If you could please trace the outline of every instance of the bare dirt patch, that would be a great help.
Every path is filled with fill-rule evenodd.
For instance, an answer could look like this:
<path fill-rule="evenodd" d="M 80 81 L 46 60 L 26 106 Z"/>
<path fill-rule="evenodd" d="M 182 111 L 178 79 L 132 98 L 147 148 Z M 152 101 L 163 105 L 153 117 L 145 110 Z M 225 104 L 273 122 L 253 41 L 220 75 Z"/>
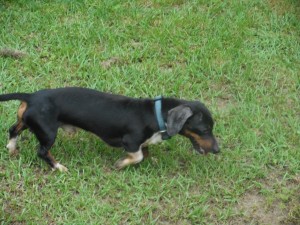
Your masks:
<path fill-rule="evenodd" d="M 297 1 L 293 1 L 296 3 L 294 5 L 291 1 L 279 0 L 268 0 L 267 2 L 272 10 L 274 10 L 278 15 L 282 16 L 289 12 L 295 12 L 299 10 L 299 5 Z"/>
<path fill-rule="evenodd" d="M 261 190 L 256 189 L 245 193 L 239 200 L 237 204 L 234 208 L 234 211 L 236 215 L 230 224 L 259 224 L 274 225 L 289 224 L 291 225 L 296 224 L 300 224 L 300 199 L 299 194 L 300 188 L 299 175 L 296 175 L 294 179 L 287 181 L 282 181 L 283 176 L 276 172 L 272 172 L 266 179 L 258 181 L 262 184 L 262 189 L 270 190 L 270 193 L 275 193 L 273 194 L 265 195 L 261 193 Z M 284 190 L 288 190 L 292 191 L 290 192 L 285 199 Z"/>
<path fill-rule="evenodd" d="M 114 65 L 116 65 L 120 63 L 121 61 L 121 59 L 117 57 L 113 57 L 111 58 L 110 58 L 101 62 L 100 64 L 104 69 L 108 69 L 112 67 Z"/>
<path fill-rule="evenodd" d="M 218 97 L 216 101 L 217 107 L 220 111 L 227 111 L 232 106 L 236 106 L 236 103 L 235 103 L 233 98 L 229 95 L 226 96 Z"/>
<path fill-rule="evenodd" d="M 9 58 L 20 59 L 26 56 L 27 54 L 24 52 L 14 49 L 6 48 L 2 48 L 4 49 L 0 49 L 0 57 Z"/>
<path fill-rule="evenodd" d="M 267 205 L 267 201 L 265 197 L 255 192 L 246 193 L 240 200 L 236 208 L 236 212 L 243 215 L 243 217 L 237 219 L 236 224 L 243 224 L 247 223 L 260 224 L 270 224 L 274 225 L 281 224 L 281 221 L 284 219 L 287 212 L 285 209 L 281 209 L 279 202 L 275 202 L 270 206 Z"/>

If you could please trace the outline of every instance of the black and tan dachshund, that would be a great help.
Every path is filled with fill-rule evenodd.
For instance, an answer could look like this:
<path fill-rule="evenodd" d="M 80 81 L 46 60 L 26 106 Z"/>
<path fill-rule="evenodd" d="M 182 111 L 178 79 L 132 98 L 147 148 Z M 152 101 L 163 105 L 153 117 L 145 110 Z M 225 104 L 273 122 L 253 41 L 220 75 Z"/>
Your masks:
<path fill-rule="evenodd" d="M 9 142 L 7 146 L 11 154 L 17 152 L 17 138 L 20 133 L 27 128 L 34 133 L 39 142 L 38 156 L 44 160 L 54 169 L 58 169 L 63 172 L 68 169 L 56 161 L 50 153 L 50 149 L 55 141 L 59 127 L 70 126 L 80 128 L 93 133 L 98 136 L 108 144 L 114 147 L 123 147 L 128 154 L 116 162 L 115 167 L 121 169 L 128 165 L 139 163 L 148 154 L 147 145 L 154 144 L 177 134 L 188 137 L 191 141 L 195 150 L 205 154 L 209 152 L 215 153 L 219 152 L 218 144 L 212 132 L 214 123 L 211 115 L 209 111 L 203 104 L 198 101 L 189 101 L 172 98 L 142 99 L 138 99 L 105 93 L 90 89 L 74 87 L 67 88 L 49 89 L 38 91 L 34 93 L 13 93 L 0 95 L 0 101 L 16 100 L 20 100 L 21 104 L 18 110 L 17 121 L 9 130 Z"/>

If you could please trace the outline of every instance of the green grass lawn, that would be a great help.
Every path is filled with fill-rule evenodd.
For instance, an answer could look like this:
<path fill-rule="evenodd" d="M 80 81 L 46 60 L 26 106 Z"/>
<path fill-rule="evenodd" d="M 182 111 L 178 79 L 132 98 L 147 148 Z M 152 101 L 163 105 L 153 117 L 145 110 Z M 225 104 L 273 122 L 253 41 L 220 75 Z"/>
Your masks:
<path fill-rule="evenodd" d="M 136 166 L 129 167 L 121 171 L 113 170 L 113 164 L 124 154 L 121 150 L 111 148 L 91 134 L 82 131 L 71 137 L 60 131 L 52 152 L 55 158 L 69 169 L 69 173 L 52 172 L 47 165 L 36 156 L 37 141 L 28 131 L 24 132 L 19 143 L 20 153 L 17 157 L 10 157 L 6 148 L 9 128 L 15 120 L 18 102 L 0 103 L 0 224 L 197 224 L 300 224 L 300 15 L 300 4 L 298 0 L 209 0 L 86 0 L 46 1 L 22 0 L 10 1 L 0 0 L 0 93 L 21 91 L 30 92 L 45 88 L 79 86 L 136 97 L 172 96 L 203 101 L 212 112 L 216 122 L 215 133 L 220 142 L 222 153 L 218 155 L 201 156 L 192 151 L 190 142 L 185 138 L 177 136 L 159 145 L 151 147 L 151 157 Z"/>

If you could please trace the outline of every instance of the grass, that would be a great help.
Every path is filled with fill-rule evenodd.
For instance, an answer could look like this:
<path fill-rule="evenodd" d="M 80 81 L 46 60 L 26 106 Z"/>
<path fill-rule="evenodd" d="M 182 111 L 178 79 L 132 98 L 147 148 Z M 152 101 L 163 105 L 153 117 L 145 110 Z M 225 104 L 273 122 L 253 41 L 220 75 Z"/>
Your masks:
<path fill-rule="evenodd" d="M 1 181 L 0 204 L 0 224 L 265 224 L 300 224 L 300 153 L 299 149 L 300 123 L 300 91 L 300 47 L 299 2 L 295 0 L 209 1 L 155 0 L 121 1 L 117 0 L 49 1 L 0 1 L 0 46 L 2 50 L 0 60 L 0 93 L 20 91 L 27 92 L 64 86 L 80 86 L 137 97 L 152 97 L 160 95 L 202 100 L 211 110 L 216 121 L 215 133 L 220 140 L 222 151 L 221 155 L 204 157 L 190 151 L 191 145 L 188 140 L 178 136 L 160 145 L 151 147 L 151 157 L 140 164 L 121 171 L 115 171 L 111 165 L 123 155 L 122 151 L 109 147 L 92 135 L 81 131 L 72 138 L 60 132 L 52 152 L 56 159 L 69 168 L 69 173 L 52 172 L 35 154 L 37 142 L 28 131 L 23 133 L 20 143 L 20 155 L 10 158 L 5 147 L 7 140 L 7 130 L 14 121 L 18 102 L 9 102 L 0 104 L 0 177 Z"/>

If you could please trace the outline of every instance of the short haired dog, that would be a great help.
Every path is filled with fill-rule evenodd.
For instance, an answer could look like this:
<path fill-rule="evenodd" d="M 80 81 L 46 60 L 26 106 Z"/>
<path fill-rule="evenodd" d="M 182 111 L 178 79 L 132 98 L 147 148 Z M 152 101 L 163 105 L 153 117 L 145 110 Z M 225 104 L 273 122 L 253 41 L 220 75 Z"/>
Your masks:
<path fill-rule="evenodd" d="M 17 121 L 9 130 L 9 142 L 7 146 L 11 154 L 16 153 L 17 137 L 22 131 L 28 128 L 33 132 L 39 142 L 38 156 L 50 165 L 54 169 L 58 169 L 63 172 L 68 169 L 56 161 L 50 153 L 50 148 L 54 144 L 57 134 L 58 128 L 67 125 L 74 126 L 93 133 L 99 137 L 108 144 L 114 147 L 123 147 L 128 154 L 116 162 L 114 167 L 121 169 L 128 165 L 140 163 L 148 152 L 147 147 L 150 144 L 154 144 L 177 134 L 182 135 L 190 139 L 195 150 L 205 154 L 209 152 L 218 153 L 219 149 L 217 141 L 213 134 L 213 127 L 214 123 L 211 115 L 208 109 L 203 104 L 198 101 L 190 101 L 172 98 L 140 99 L 106 93 L 86 88 L 72 87 L 67 88 L 47 89 L 38 91 L 34 93 L 13 93 L 0 95 L 0 101 L 16 100 L 20 100 L 21 104 L 18 110 L 17 117 Z"/>

